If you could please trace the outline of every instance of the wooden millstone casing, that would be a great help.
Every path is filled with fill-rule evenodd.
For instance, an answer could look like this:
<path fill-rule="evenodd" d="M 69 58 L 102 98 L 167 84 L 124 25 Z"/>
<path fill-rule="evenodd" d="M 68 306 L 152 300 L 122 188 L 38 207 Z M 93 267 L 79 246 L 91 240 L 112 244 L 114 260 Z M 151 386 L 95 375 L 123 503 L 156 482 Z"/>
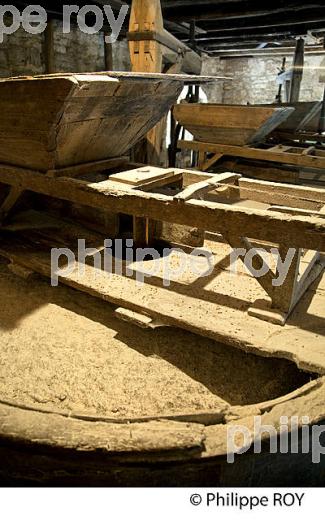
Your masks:
<path fill-rule="evenodd" d="M 294 109 L 290 107 L 280 108 L 271 106 L 267 107 L 263 107 L 232 105 L 204 104 L 181 104 L 174 107 L 174 116 L 188 131 L 194 135 L 195 140 L 203 142 L 237 145 L 241 146 L 256 143 L 262 141 L 276 128 L 281 124 L 293 113 Z"/>
<path fill-rule="evenodd" d="M 5 79 L 0 81 L 0 162 L 42 171 L 55 169 L 122 156 L 156 124 L 176 101 L 183 87 L 183 82 L 172 79 L 139 76 L 130 74 L 117 74 L 101 73 L 84 75 L 78 74 L 63 74 Z"/>

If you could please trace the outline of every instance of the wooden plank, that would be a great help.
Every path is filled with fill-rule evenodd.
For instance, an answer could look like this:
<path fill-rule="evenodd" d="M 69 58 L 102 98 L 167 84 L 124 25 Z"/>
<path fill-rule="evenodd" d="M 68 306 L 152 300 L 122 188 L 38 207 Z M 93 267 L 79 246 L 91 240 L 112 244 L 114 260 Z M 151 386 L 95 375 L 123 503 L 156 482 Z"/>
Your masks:
<path fill-rule="evenodd" d="M 240 185 L 238 194 L 243 201 L 245 199 L 281 207 L 282 206 L 294 208 L 296 210 L 306 210 L 306 214 L 311 214 L 319 211 L 323 203 L 312 199 L 299 197 L 286 193 L 276 192 L 272 193 L 272 191 L 261 186 L 255 185 L 253 186 L 249 185 Z M 234 195 L 236 195 L 236 190 L 232 190 Z"/>
<path fill-rule="evenodd" d="M 325 190 L 323 189 L 316 188 L 304 186 L 290 186 L 286 184 L 281 183 L 277 183 L 265 181 L 258 181 L 241 177 L 239 181 L 239 186 L 245 188 L 249 188 L 267 192 L 270 194 L 278 194 L 290 197 L 298 198 L 302 200 L 311 201 L 316 201 L 320 203 L 325 204 Z"/>
<path fill-rule="evenodd" d="M 196 141 L 184 141 L 182 140 L 177 143 L 180 149 L 190 149 L 196 151 L 203 151 L 214 153 L 220 153 L 231 156 L 264 161 L 269 161 L 309 168 L 314 168 L 325 169 L 325 158 L 322 158 L 314 156 L 304 156 L 300 154 L 280 152 L 275 152 L 265 149 L 251 148 L 231 145 L 202 142 Z"/>
<path fill-rule="evenodd" d="M 175 175 L 175 170 L 173 169 L 168 170 L 161 168 L 150 166 L 145 166 L 140 168 L 122 172 L 117 173 L 110 176 L 110 181 L 112 181 L 120 183 L 139 187 L 143 185 L 152 181 L 158 181 L 163 180 L 167 177 L 169 178 Z"/>
<path fill-rule="evenodd" d="M 273 206 L 268 210 L 281 213 L 285 213 L 293 215 L 302 216 L 308 216 L 306 215 L 315 216 L 321 218 L 325 218 L 324 214 L 318 211 L 299 209 L 291 207 L 281 206 Z"/>
<path fill-rule="evenodd" d="M 289 315 L 298 301 L 295 301 L 295 296 L 298 283 L 299 270 L 302 253 L 302 249 L 297 249 L 291 263 L 287 274 L 284 283 L 278 287 L 272 287 L 272 291 L 270 295 L 272 299 L 272 307 L 276 308 L 287 315 Z M 288 253 L 288 247 L 280 247 L 279 250 L 281 261 L 285 261 Z"/>
<path fill-rule="evenodd" d="M 47 175 L 54 177 L 75 177 L 80 176 L 91 173 L 102 172 L 108 169 L 112 169 L 116 167 L 119 167 L 129 162 L 129 156 L 122 156 L 120 157 L 112 158 L 100 161 L 91 162 L 63 168 L 51 170 L 48 170 Z"/>
<path fill-rule="evenodd" d="M 200 170 L 205 171 L 207 171 L 214 166 L 217 161 L 223 157 L 223 154 L 215 154 L 210 158 L 208 159 L 200 166 Z"/>
<path fill-rule="evenodd" d="M 266 211 L 247 209 L 209 202 L 197 201 L 193 200 L 185 203 L 180 211 L 179 204 L 171 197 L 159 194 L 150 194 L 134 190 L 106 186 L 101 188 L 97 185 L 74 179 L 62 178 L 55 179 L 23 169 L 0 165 L 0 182 L 64 200 L 87 206 L 109 210 L 115 213 L 119 212 L 184 225 L 191 226 L 213 232 L 236 232 L 248 237 L 267 241 L 287 244 L 292 247 L 325 251 L 325 224 L 323 219 L 312 217 L 303 217 L 279 216 Z"/>
<path fill-rule="evenodd" d="M 8 215 L 12 209 L 18 201 L 24 192 L 20 187 L 16 186 L 15 187 L 11 187 L 9 192 L 6 198 L 0 207 L 0 225 L 3 221 Z"/>
<path fill-rule="evenodd" d="M 246 177 L 258 180 L 262 180 L 272 182 L 277 182 L 297 184 L 299 183 L 299 177 L 300 173 L 298 167 L 278 165 L 266 162 L 257 162 L 252 160 L 224 158 L 220 163 L 220 167 L 225 171 L 233 171 Z"/>
<path fill-rule="evenodd" d="M 293 297 L 291 310 L 299 303 L 299 302 L 311 285 L 323 272 L 325 268 L 325 259 L 322 255 L 316 254 L 314 258 L 310 263 L 301 277 L 298 281 L 295 288 L 295 293 Z"/>
<path fill-rule="evenodd" d="M 218 188 L 223 184 L 233 184 L 240 179 L 240 175 L 229 173 L 224 174 L 216 175 L 211 179 L 206 181 L 202 181 L 196 184 L 194 184 L 186 188 L 180 193 L 175 196 L 174 199 L 179 202 L 184 202 L 191 199 L 203 197 L 206 194 Z"/>
<path fill-rule="evenodd" d="M 1 405 L 0 410 L 0 434 L 3 439 L 14 439 L 20 443 L 26 443 L 36 451 L 42 446 L 48 449 L 82 452 L 86 454 L 101 453 L 101 458 L 112 461 L 112 457 L 123 457 L 124 461 L 130 460 L 134 462 L 147 461 L 183 460 L 189 457 L 189 453 L 200 453 L 204 447 L 204 425 L 173 421 L 158 421 L 150 420 L 143 423 L 124 424 L 110 423 L 103 418 L 98 420 L 93 419 L 83 420 L 69 418 L 67 428 L 67 418 L 63 415 L 51 413 L 42 413 L 12 406 Z"/>

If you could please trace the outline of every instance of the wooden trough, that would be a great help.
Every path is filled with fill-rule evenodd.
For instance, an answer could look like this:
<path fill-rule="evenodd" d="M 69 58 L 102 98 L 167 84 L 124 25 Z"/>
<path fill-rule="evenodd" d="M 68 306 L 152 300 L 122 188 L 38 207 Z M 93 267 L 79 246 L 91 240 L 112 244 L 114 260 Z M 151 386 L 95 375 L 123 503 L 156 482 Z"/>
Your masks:
<path fill-rule="evenodd" d="M 282 108 L 270 106 L 264 107 L 233 105 L 205 104 L 184 104 L 174 106 L 174 116 L 184 128 L 194 135 L 194 139 L 201 142 L 236 145 L 242 146 L 259 142 L 264 140 L 267 136 L 287 119 L 295 110 L 290 107 Z"/>
<path fill-rule="evenodd" d="M 182 140 L 178 142 L 178 148 L 198 152 L 198 169 L 205 171 L 225 171 L 230 170 L 247 176 L 264 180 L 301 184 L 308 182 L 320 185 L 324 183 L 324 173 L 325 163 L 323 146 L 324 136 L 318 134 L 322 102 L 303 102 L 280 105 L 257 105 L 245 107 L 230 105 L 220 106 L 220 109 L 210 110 L 203 105 L 196 105 L 193 111 L 186 104 L 175 107 L 175 113 L 179 115 L 179 120 L 194 136 L 194 141 Z M 259 110 L 279 111 L 252 136 L 245 127 L 244 116 L 245 112 L 250 116 L 252 125 L 257 124 Z M 242 111 L 242 120 L 234 123 L 235 117 L 239 117 Z M 197 121 L 201 121 L 200 126 L 195 126 Z M 219 105 L 206 105 L 213 108 Z M 271 126 L 276 119 L 278 123 Z M 231 127 L 223 129 L 222 125 Z M 205 114 L 202 119 L 200 113 Z M 220 121 L 221 117 L 225 122 Z"/>
<path fill-rule="evenodd" d="M 56 74 L 43 76 L 8 78 L 0 80 L 0 162 L 42 171 L 46 171 L 108 159 L 125 155 L 135 143 L 142 139 L 168 111 L 171 106 L 177 99 L 185 83 L 192 82 L 203 82 L 209 79 L 177 75 L 118 73 L 108 73 L 78 74 Z"/>
<path fill-rule="evenodd" d="M 274 130 L 274 134 L 281 135 L 288 138 L 291 134 L 292 138 L 299 135 L 302 139 L 305 133 L 307 137 L 313 135 L 318 134 L 319 128 L 322 105 L 322 101 L 314 101 L 310 102 L 305 102 L 287 103 L 281 104 L 281 107 L 288 108 L 293 108 L 294 110 L 289 117 Z M 276 104 L 271 105 L 267 104 L 257 105 L 263 107 L 280 107 Z"/>

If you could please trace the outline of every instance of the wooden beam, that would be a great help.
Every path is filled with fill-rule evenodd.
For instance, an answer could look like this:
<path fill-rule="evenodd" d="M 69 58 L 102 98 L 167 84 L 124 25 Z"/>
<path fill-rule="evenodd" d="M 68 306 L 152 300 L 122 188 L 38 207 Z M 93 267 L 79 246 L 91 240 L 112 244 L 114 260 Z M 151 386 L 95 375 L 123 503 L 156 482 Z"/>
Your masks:
<path fill-rule="evenodd" d="M 16 186 L 11 186 L 9 192 L 7 196 L 0 207 L 0 224 L 4 221 L 21 197 L 24 192 L 23 190 Z"/>
<path fill-rule="evenodd" d="M 295 102 L 299 102 L 300 92 L 301 83 L 303 78 L 304 60 L 305 46 L 305 42 L 303 38 L 300 38 L 297 42 L 294 59 L 293 68 L 293 73 L 291 81 L 289 98 L 289 102 L 293 103 Z"/>
<path fill-rule="evenodd" d="M 177 57 L 181 57 L 181 71 L 191 74 L 200 75 L 202 70 L 202 61 L 199 55 L 163 28 L 162 32 L 153 31 L 135 32 L 128 32 L 127 37 L 129 42 L 154 41 L 162 45 L 162 49 L 161 50 L 164 57 L 168 60 L 176 61 Z"/>
<path fill-rule="evenodd" d="M 295 47 L 271 47 L 273 48 L 256 49 L 258 48 L 232 49 L 223 48 L 215 49 L 211 49 L 215 55 L 222 59 L 234 58 L 241 57 L 252 57 L 277 56 L 281 57 L 294 55 L 295 51 Z M 325 51 L 323 47 L 317 46 L 310 49 L 306 48 L 305 53 L 307 55 L 316 56 L 320 56 L 325 55 Z"/>
<path fill-rule="evenodd" d="M 129 163 L 129 156 L 122 156 L 120 157 L 112 158 L 78 165 L 51 170 L 47 170 L 47 175 L 54 177 L 75 177 L 85 175 L 92 173 L 101 172 L 110 169 L 123 166 L 125 164 Z"/>
<path fill-rule="evenodd" d="M 178 202 L 169 196 L 157 194 L 150 194 L 128 188 L 122 189 L 113 186 L 109 188 L 106 181 L 101 188 L 101 183 L 91 184 L 80 180 L 64 178 L 55 179 L 33 171 L 0 165 L 0 182 L 38 193 L 92 207 L 105 209 L 117 213 L 124 213 L 154 220 L 169 222 L 198 228 L 213 232 L 226 233 L 235 233 L 256 239 L 273 243 L 281 243 L 293 248 L 311 249 L 316 251 L 325 252 L 325 224 L 323 219 L 311 217 L 293 217 L 273 214 L 267 211 L 255 210 L 229 206 L 224 204 L 192 200 L 183 204 L 181 211 Z"/>
<path fill-rule="evenodd" d="M 294 197 L 310 200 L 316 201 L 320 203 L 325 204 L 325 190 L 323 189 L 306 186 L 289 186 L 288 184 L 276 182 L 269 182 L 260 180 L 258 181 L 242 177 L 238 183 L 244 187 L 249 187 L 267 191 L 273 194 L 281 194 L 285 196 Z"/>
<path fill-rule="evenodd" d="M 200 26 L 204 29 L 208 31 L 210 30 L 214 32 L 222 31 L 245 30 L 250 30 L 258 28 L 266 28 L 271 27 L 275 28 L 284 26 L 306 24 L 310 26 L 314 23 L 325 22 L 325 13 L 323 5 L 321 8 L 316 8 L 312 9 L 306 8 L 300 11 L 295 10 L 287 10 L 287 15 L 285 16 L 278 14 L 268 14 L 261 16 L 247 18 L 243 17 L 228 20 L 226 19 L 219 19 L 217 23 L 214 21 L 201 22 Z"/>
<path fill-rule="evenodd" d="M 164 28 L 160 0 L 133 0 L 130 18 L 129 29 L 130 33 L 143 33 L 150 31 L 154 31 L 158 33 L 162 33 Z M 145 72 L 162 73 L 163 59 L 161 46 L 158 42 L 152 39 L 138 41 L 130 40 L 129 45 L 132 68 L 132 72 Z M 160 166 L 160 158 L 162 138 L 162 124 L 159 124 L 148 133 L 145 141 L 137 146 L 135 158 L 136 162 L 140 162 Z"/>
<path fill-rule="evenodd" d="M 105 32 L 103 33 L 104 41 L 104 53 L 105 67 L 105 71 L 112 71 L 114 70 L 113 59 L 113 48 L 111 43 L 107 43 L 105 38 L 109 35 L 107 34 L 109 33 Z"/>
<path fill-rule="evenodd" d="M 174 197 L 174 201 L 175 200 L 182 203 L 192 199 L 200 198 L 209 193 L 219 188 L 221 184 L 235 184 L 239 180 L 240 176 L 236 174 L 230 173 L 225 173 L 223 174 L 212 177 L 208 180 L 202 181 L 191 185 L 186 188 L 181 192 Z"/>
<path fill-rule="evenodd" d="M 263 16 L 280 15 L 296 12 L 306 12 L 310 9 L 323 8 L 323 3 L 319 0 L 311 0 L 308 4 L 296 2 L 290 0 L 284 5 L 277 5 L 274 1 L 272 4 L 267 2 L 246 1 L 226 2 L 224 1 L 202 2 L 197 3 L 193 2 L 166 2 L 162 1 L 164 16 L 171 20 L 183 21 L 184 20 L 211 20 L 215 21 L 224 20 L 258 18 Z"/>
<path fill-rule="evenodd" d="M 280 152 L 265 149 L 251 148 L 239 146 L 218 144 L 195 141 L 184 141 L 182 140 L 178 142 L 178 147 L 182 149 L 188 149 L 196 151 L 204 151 L 213 153 L 217 153 L 229 156 L 239 157 L 258 160 L 275 162 L 284 164 L 288 164 L 308 168 L 316 168 L 325 169 L 325 158 L 321 157 L 304 155 L 296 153 Z"/>
<path fill-rule="evenodd" d="M 210 41 L 210 43 L 214 41 L 222 40 L 226 41 L 226 39 L 231 40 L 242 39 L 243 41 L 249 37 L 265 35 L 270 37 L 272 35 L 276 37 L 291 36 L 295 35 L 299 36 L 302 34 L 307 34 L 308 31 L 325 33 L 325 21 L 309 22 L 303 21 L 295 23 L 291 23 L 283 17 L 283 23 L 280 25 L 269 25 L 261 27 L 259 26 L 250 28 L 246 26 L 235 28 L 224 29 L 220 28 L 207 31 L 207 35 L 198 35 L 196 39 L 197 43 L 200 45 L 205 42 Z M 186 42 L 189 39 L 182 39 Z"/>

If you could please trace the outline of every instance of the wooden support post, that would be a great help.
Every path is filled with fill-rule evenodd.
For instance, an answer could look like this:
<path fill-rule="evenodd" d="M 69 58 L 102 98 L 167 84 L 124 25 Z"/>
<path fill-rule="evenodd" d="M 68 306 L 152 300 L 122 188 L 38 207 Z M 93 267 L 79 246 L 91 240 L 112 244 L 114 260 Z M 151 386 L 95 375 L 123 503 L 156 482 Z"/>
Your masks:
<path fill-rule="evenodd" d="M 44 48 L 45 66 L 45 70 L 46 74 L 51 74 L 56 72 L 55 68 L 54 51 L 54 20 L 49 18 L 45 32 L 44 37 Z"/>
<path fill-rule="evenodd" d="M 12 186 L 7 196 L 4 201 L 0 207 L 0 225 L 4 221 L 9 214 L 20 198 L 24 191 L 18 187 Z"/>
<path fill-rule="evenodd" d="M 206 154 L 205 152 L 201 150 L 198 154 L 198 169 L 201 170 L 202 170 L 202 165 L 205 163 L 206 159 Z"/>
<path fill-rule="evenodd" d="M 113 55 L 112 44 L 106 42 L 105 38 L 108 36 L 108 33 L 104 32 L 104 52 L 105 66 L 105 70 L 108 71 L 112 71 L 114 70 L 113 61 Z"/>
<path fill-rule="evenodd" d="M 213 167 L 217 161 L 223 157 L 223 154 L 219 153 L 215 154 L 212 154 L 214 155 L 210 158 L 205 160 L 200 166 L 200 170 L 203 171 L 207 171 Z"/>
<path fill-rule="evenodd" d="M 295 55 L 294 58 L 293 69 L 293 73 L 291 83 L 289 102 L 292 103 L 299 101 L 301 83 L 303 76 L 304 62 L 304 58 L 305 42 L 303 38 L 297 40 Z"/>
<path fill-rule="evenodd" d="M 294 304 L 294 298 L 297 286 L 299 274 L 300 263 L 303 252 L 301 249 L 296 249 L 288 272 L 286 278 L 283 282 L 283 284 L 278 287 L 273 287 L 272 296 L 272 307 L 278 309 L 288 316 L 291 312 Z M 279 246 L 279 261 L 284 262 L 290 252 L 288 247 Z"/>
<path fill-rule="evenodd" d="M 133 72 L 161 73 L 163 64 L 161 44 L 154 40 L 143 40 L 141 41 L 129 41 L 129 45 L 132 68 Z M 163 31 L 163 20 L 160 0 L 133 0 L 130 19 L 130 32 Z M 137 162 L 154 165 L 160 165 L 160 156 L 162 136 L 162 128 L 159 124 L 149 132 L 146 138 L 146 145 L 144 149 L 142 146 L 143 155 L 135 158 Z"/>
<path fill-rule="evenodd" d="M 143 32 L 154 31 L 162 34 L 164 27 L 160 0 L 133 0 L 132 5 L 129 28 L 130 32 Z M 129 41 L 129 45 L 132 68 L 132 72 L 162 72 L 163 58 L 161 44 L 154 40 L 144 40 L 142 41 Z M 135 153 L 134 160 L 141 163 L 160 166 L 160 158 L 163 133 L 165 126 L 165 119 L 150 131 L 143 142 L 135 148 Z M 134 217 L 134 239 L 136 244 L 143 244 L 147 245 L 152 242 L 154 236 L 149 236 L 152 226 L 148 220 Z"/>

